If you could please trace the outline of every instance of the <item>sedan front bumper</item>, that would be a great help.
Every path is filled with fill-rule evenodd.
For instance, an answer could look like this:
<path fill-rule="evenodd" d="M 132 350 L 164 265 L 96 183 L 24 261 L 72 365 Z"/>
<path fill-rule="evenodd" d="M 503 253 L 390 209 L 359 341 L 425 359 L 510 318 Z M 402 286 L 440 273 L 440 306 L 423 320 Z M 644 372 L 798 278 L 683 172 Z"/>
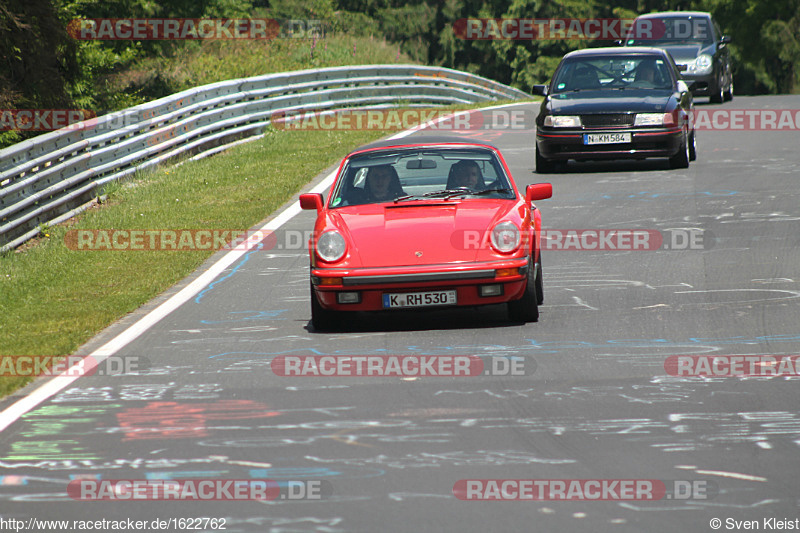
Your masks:
<path fill-rule="evenodd" d="M 541 156 L 549 160 L 565 161 L 570 159 L 579 160 L 672 157 L 682 149 L 683 131 L 678 127 L 667 129 L 652 129 L 588 130 L 571 130 L 567 131 L 547 130 L 537 130 L 536 141 Z M 584 135 L 596 133 L 631 133 L 631 143 L 593 144 L 585 144 Z"/>

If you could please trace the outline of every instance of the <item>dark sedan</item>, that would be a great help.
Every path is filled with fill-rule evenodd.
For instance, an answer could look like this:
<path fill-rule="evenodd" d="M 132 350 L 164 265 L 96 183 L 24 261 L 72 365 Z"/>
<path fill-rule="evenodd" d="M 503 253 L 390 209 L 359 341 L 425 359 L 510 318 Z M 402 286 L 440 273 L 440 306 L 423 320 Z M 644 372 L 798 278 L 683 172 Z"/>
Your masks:
<path fill-rule="evenodd" d="M 552 172 L 570 159 L 580 161 L 606 159 L 668 157 L 671 168 L 686 168 L 696 156 L 695 133 L 690 118 L 693 112 L 693 98 L 689 87 L 681 78 L 677 67 L 669 54 L 658 48 L 633 47 L 578 50 L 565 55 L 556 69 L 551 84 L 534 86 L 534 93 L 544 96 L 537 119 L 536 146 L 536 170 L 541 173 Z"/>

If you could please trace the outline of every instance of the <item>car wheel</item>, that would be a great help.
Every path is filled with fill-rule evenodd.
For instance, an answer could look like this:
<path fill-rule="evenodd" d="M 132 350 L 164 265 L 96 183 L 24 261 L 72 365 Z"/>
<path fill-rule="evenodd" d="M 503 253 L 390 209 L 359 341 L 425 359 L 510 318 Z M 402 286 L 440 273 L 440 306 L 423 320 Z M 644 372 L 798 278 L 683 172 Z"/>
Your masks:
<path fill-rule="evenodd" d="M 724 92 L 723 96 L 725 101 L 730 101 L 733 99 L 734 93 L 734 84 L 732 76 L 731 78 L 728 90 Z"/>
<path fill-rule="evenodd" d="M 323 331 L 335 329 L 339 322 L 339 317 L 337 312 L 326 309 L 322 307 L 318 300 L 314 290 L 313 285 L 310 285 L 311 309 L 312 316 L 311 321 L 312 325 L 316 331 Z"/>
<path fill-rule="evenodd" d="M 709 86 L 709 99 L 710 103 L 722 103 L 724 99 L 722 80 L 718 78 L 714 86 Z"/>
<path fill-rule="evenodd" d="M 537 304 L 539 305 L 543 304 L 544 299 L 543 292 L 543 281 L 542 274 L 541 255 L 541 251 L 538 262 L 537 260 L 536 269 L 536 284 Z"/>
<path fill-rule="evenodd" d="M 693 129 L 689 136 L 689 161 L 695 161 L 697 156 L 696 151 L 696 135 Z"/>
<path fill-rule="evenodd" d="M 680 149 L 677 154 L 669 158 L 670 167 L 674 169 L 679 168 L 688 168 L 690 159 L 689 145 L 688 138 L 688 134 L 684 133 Z"/>
<path fill-rule="evenodd" d="M 538 297 L 536 293 L 536 283 L 533 265 L 529 265 L 527 276 L 527 282 L 525 290 L 522 297 L 518 300 L 512 301 L 507 303 L 509 318 L 515 322 L 537 322 L 539 317 L 538 302 Z"/>
<path fill-rule="evenodd" d="M 551 173 L 555 172 L 557 167 L 556 163 L 541 156 L 537 144 L 535 152 L 536 173 Z"/>

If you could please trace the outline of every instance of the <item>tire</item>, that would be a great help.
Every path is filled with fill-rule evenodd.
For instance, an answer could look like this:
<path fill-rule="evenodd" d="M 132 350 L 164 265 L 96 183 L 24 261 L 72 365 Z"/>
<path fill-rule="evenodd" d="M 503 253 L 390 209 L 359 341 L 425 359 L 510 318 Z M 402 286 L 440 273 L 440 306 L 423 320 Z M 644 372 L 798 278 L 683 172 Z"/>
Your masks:
<path fill-rule="evenodd" d="M 314 291 L 313 285 L 310 284 L 311 310 L 311 322 L 315 331 L 326 331 L 334 329 L 340 324 L 338 313 L 327 309 L 324 309 L 319 302 Z"/>
<path fill-rule="evenodd" d="M 522 297 L 518 300 L 507 302 L 509 318 L 515 322 L 537 322 L 539 317 L 538 302 L 538 297 L 536 291 L 536 283 L 533 264 L 529 264 L 526 287 Z"/>
<path fill-rule="evenodd" d="M 695 161 L 697 156 L 696 151 L 696 135 L 694 130 L 690 133 L 689 140 L 689 161 Z"/>
<path fill-rule="evenodd" d="M 541 251 L 538 262 L 537 260 L 536 269 L 536 283 L 535 285 L 537 297 L 537 305 L 542 305 L 544 301 L 543 288 L 542 268 L 541 259 Z"/>
<path fill-rule="evenodd" d="M 677 154 L 669 158 L 670 168 L 674 169 L 681 168 L 688 168 L 690 159 L 690 151 L 688 139 L 688 135 L 685 131 L 683 137 L 680 149 Z"/>
<path fill-rule="evenodd" d="M 733 99 L 734 95 L 734 84 L 732 76 L 731 78 L 728 90 L 723 93 L 723 97 L 724 101 L 730 101 Z"/>
<path fill-rule="evenodd" d="M 537 145 L 535 150 L 535 154 L 536 172 L 541 174 L 544 173 L 554 173 L 557 167 L 556 163 L 541 156 Z"/>
<path fill-rule="evenodd" d="M 724 98 L 722 83 L 722 79 L 717 79 L 714 87 L 709 87 L 709 99 L 710 103 L 718 104 L 723 102 Z"/>

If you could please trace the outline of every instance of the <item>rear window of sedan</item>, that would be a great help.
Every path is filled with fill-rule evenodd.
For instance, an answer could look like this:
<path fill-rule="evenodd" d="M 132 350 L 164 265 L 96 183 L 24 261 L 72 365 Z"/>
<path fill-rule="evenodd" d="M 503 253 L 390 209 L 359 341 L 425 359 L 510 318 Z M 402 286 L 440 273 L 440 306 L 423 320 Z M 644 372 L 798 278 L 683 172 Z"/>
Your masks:
<path fill-rule="evenodd" d="M 670 73 L 671 67 L 662 56 L 648 55 L 627 56 L 610 55 L 608 56 L 592 56 L 572 58 L 564 61 L 558 70 L 551 89 L 552 93 L 588 90 L 638 88 L 645 89 L 671 89 L 674 83 Z"/>
<path fill-rule="evenodd" d="M 492 198 L 515 199 L 516 195 L 499 159 L 492 151 L 484 149 L 458 149 L 412 148 L 413 149 L 382 150 L 354 156 L 347 161 L 336 184 L 329 206 L 333 208 L 355 205 L 421 198 L 457 198 L 467 200 L 477 198 Z"/>

